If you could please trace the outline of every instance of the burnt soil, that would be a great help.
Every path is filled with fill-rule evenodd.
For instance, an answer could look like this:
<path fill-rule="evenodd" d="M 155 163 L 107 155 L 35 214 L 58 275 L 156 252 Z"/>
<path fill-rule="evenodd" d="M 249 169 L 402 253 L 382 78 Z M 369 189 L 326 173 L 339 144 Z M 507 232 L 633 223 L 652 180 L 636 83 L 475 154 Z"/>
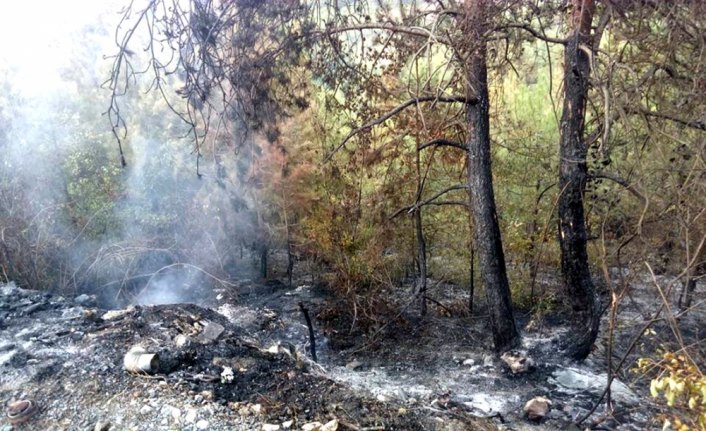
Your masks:
<path fill-rule="evenodd" d="M 70 299 L 4 285 L 0 294 L 0 398 L 5 404 L 15 399 L 34 398 L 41 407 L 40 414 L 15 429 L 60 430 L 92 430 L 98 422 L 110 423 L 113 430 L 196 429 L 261 429 L 264 423 L 279 424 L 291 421 L 293 430 L 308 422 L 338 420 L 340 429 L 431 430 L 453 429 L 484 430 L 496 429 L 491 423 L 460 411 L 431 411 L 387 400 L 383 402 L 334 381 L 290 346 L 267 349 L 262 340 L 215 311 L 192 304 L 180 304 L 130 307 L 116 317 L 105 315 L 105 310 L 75 303 Z M 161 357 L 159 373 L 152 375 L 131 374 L 123 370 L 123 356 L 136 343 Z M 200 339 L 203 327 L 210 322 L 220 325 L 225 329 L 215 340 Z M 221 383 L 220 375 L 225 367 L 231 367 L 236 377 L 232 383 Z M 175 346 L 178 335 L 186 337 L 182 347 Z"/>

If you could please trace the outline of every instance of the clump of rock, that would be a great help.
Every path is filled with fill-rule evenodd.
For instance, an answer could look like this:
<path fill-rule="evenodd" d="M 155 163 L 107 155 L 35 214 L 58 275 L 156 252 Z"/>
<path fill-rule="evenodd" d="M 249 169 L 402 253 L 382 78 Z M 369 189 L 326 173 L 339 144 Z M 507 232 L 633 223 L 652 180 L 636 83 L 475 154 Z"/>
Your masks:
<path fill-rule="evenodd" d="M 544 397 L 539 396 L 528 400 L 523 409 L 524 413 L 530 421 L 540 422 L 549 412 L 551 408 L 552 402 L 548 399 Z"/>

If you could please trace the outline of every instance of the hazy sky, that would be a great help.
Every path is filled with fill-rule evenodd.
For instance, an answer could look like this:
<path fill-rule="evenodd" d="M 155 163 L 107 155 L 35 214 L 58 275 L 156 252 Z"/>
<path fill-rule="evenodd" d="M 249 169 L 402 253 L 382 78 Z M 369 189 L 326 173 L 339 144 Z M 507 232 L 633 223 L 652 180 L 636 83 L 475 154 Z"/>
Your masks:
<path fill-rule="evenodd" d="M 14 86 L 27 94 L 36 95 L 56 86 L 59 82 L 57 70 L 67 63 L 67 58 L 73 50 L 81 49 L 81 40 L 77 35 L 84 26 L 95 23 L 98 15 L 104 13 L 115 16 L 122 6 L 130 0 L 4 0 L 0 12 L 0 67 L 14 70 L 16 74 Z"/>

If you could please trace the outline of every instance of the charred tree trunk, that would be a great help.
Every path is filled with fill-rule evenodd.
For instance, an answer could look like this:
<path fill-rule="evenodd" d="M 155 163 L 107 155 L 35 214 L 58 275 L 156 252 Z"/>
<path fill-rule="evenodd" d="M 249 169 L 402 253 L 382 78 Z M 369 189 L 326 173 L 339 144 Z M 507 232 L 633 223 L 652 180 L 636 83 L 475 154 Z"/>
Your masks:
<path fill-rule="evenodd" d="M 260 246 L 260 271 L 262 278 L 266 279 L 268 275 L 268 246 L 264 244 Z"/>
<path fill-rule="evenodd" d="M 470 314 L 472 314 L 474 310 L 474 305 L 475 283 L 474 279 L 475 277 L 475 255 L 474 257 L 475 248 L 473 244 L 471 244 L 470 249 L 470 279 L 469 294 L 469 298 L 468 309 Z"/>
<path fill-rule="evenodd" d="M 505 351 L 518 345 L 520 340 L 513 314 L 509 284 L 507 276 L 499 224 L 495 205 L 491 166 L 489 114 L 489 100 L 487 74 L 485 32 L 488 26 L 488 0 L 466 0 L 465 35 L 470 42 L 465 61 L 467 96 L 478 101 L 474 104 L 467 104 L 466 113 L 468 132 L 467 142 L 469 159 L 468 170 L 471 209 L 474 218 L 475 244 L 479 260 L 480 273 L 484 284 L 495 349 L 499 351 Z"/>
<path fill-rule="evenodd" d="M 426 250 L 426 245 L 423 232 L 421 209 L 418 208 L 415 212 L 415 222 L 419 264 L 419 268 L 418 293 L 421 299 L 420 312 L 422 317 L 426 315 L 427 311 L 427 303 L 426 299 L 427 291 L 427 273 Z"/>
<path fill-rule="evenodd" d="M 293 275 L 294 261 L 294 253 L 293 253 L 291 240 L 288 239 L 287 244 L 287 250 L 288 260 L 286 273 L 288 281 L 288 287 L 291 289 L 293 286 L 292 279 Z"/>
<path fill-rule="evenodd" d="M 559 228 L 559 239 L 561 251 L 561 266 L 564 284 L 574 311 L 578 314 L 580 328 L 565 347 L 569 356 L 577 360 L 586 359 L 597 337 L 600 317 L 594 284 L 590 272 L 587 249 L 587 234 L 584 209 L 584 194 L 587 178 L 587 148 L 584 139 L 585 112 L 589 81 L 592 43 L 590 32 L 594 8 L 593 0 L 573 0 L 573 8 L 571 18 L 571 29 L 565 49 L 564 64 L 564 93 L 563 108 L 560 126 L 560 194 L 558 204 Z"/>

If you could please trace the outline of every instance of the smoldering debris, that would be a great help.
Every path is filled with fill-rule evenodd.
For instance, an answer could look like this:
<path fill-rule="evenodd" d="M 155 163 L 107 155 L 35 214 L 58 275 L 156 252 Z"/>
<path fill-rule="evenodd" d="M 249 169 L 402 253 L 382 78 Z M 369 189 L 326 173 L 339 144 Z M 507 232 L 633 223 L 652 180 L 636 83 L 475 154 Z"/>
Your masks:
<path fill-rule="evenodd" d="M 441 412 L 432 416 L 420 409 L 411 409 L 393 402 L 381 402 L 352 390 L 308 369 L 306 362 L 281 351 L 271 352 L 241 328 L 234 325 L 217 312 L 191 304 L 138 306 L 116 312 L 86 308 L 67 298 L 17 288 L 12 284 L 0 286 L 0 357 L 0 397 L 7 406 L 15 406 L 13 419 L 22 411 L 33 429 L 55 429 L 56 425 L 70 429 L 143 429 L 168 430 L 176 427 L 187 430 L 263 429 L 264 424 L 301 430 L 307 424 L 347 423 L 350 429 L 373 427 L 406 430 L 437 429 L 439 424 L 451 421 L 452 417 Z M 138 369 L 125 372 L 123 361 L 126 351 L 134 360 L 146 354 L 150 358 L 148 371 L 138 359 Z M 469 416 L 461 421 L 470 428 L 483 424 Z M 33 400 L 38 409 L 31 414 L 23 400 Z M 38 302 L 45 305 L 27 315 L 26 308 Z M 191 337 L 196 342 L 176 343 L 182 337 Z M 489 422 L 482 429 L 495 429 Z"/>

